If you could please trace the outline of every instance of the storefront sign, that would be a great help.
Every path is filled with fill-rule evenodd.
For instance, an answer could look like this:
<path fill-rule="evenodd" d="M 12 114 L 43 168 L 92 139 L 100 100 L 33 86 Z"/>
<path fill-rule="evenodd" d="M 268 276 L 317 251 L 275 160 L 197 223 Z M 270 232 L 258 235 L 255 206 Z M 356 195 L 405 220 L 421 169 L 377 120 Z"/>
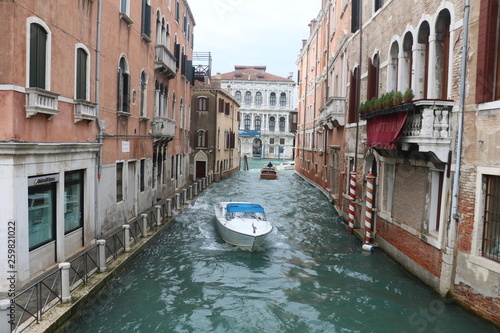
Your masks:
<path fill-rule="evenodd" d="M 405 123 L 407 112 L 401 112 L 395 114 L 385 115 L 372 118 L 367 120 L 367 141 L 368 147 L 383 149 L 396 149 L 396 143 L 402 134 L 402 129 Z"/>
<path fill-rule="evenodd" d="M 59 174 L 50 174 L 52 175 L 47 175 L 35 177 L 30 177 L 28 180 L 28 186 L 34 186 L 46 184 L 56 182 L 60 181 L 59 180 Z"/>

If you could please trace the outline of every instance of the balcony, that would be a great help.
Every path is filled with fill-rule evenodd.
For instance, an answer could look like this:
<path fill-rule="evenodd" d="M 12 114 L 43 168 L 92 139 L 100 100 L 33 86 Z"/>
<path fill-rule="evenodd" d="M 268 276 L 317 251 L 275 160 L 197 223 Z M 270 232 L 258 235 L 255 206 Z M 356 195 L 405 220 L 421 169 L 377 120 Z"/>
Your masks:
<path fill-rule="evenodd" d="M 169 79 L 176 77 L 176 59 L 169 51 L 166 46 L 159 44 L 155 45 L 155 69 L 159 69 L 162 75 Z"/>
<path fill-rule="evenodd" d="M 38 113 L 47 115 L 49 120 L 54 117 L 60 112 L 58 109 L 58 100 L 59 94 L 39 88 L 32 88 L 26 88 L 26 103 L 25 107 L 26 111 L 26 117 L 29 118 Z"/>
<path fill-rule="evenodd" d="M 414 102 L 415 109 L 408 112 L 406 120 L 402 130 L 402 136 L 400 140 L 402 146 L 402 150 L 410 150 L 410 144 L 417 144 L 420 152 L 433 152 L 442 163 L 448 161 L 448 152 L 452 149 L 451 145 L 450 128 L 450 115 L 454 102 L 450 101 L 422 100 Z"/>
<path fill-rule="evenodd" d="M 94 103 L 88 101 L 82 100 L 75 100 L 74 113 L 74 122 L 77 123 L 82 120 L 93 121 L 97 119 L 97 105 Z"/>
<path fill-rule="evenodd" d="M 385 149 L 395 149 L 396 142 L 402 151 L 414 151 L 418 146 L 418 151 L 431 153 L 442 162 L 448 161 L 448 152 L 452 149 L 451 145 L 450 128 L 450 113 L 454 103 L 453 101 L 436 100 L 419 100 L 413 102 L 395 106 L 390 108 L 380 109 L 361 115 L 360 119 L 367 119 L 368 143 L 370 147 Z"/>
<path fill-rule="evenodd" d="M 172 120 L 165 117 L 155 117 L 153 122 L 151 122 L 151 126 L 153 127 L 153 137 L 158 138 L 156 139 L 173 138 L 175 137 L 175 121 Z"/>
<path fill-rule="evenodd" d="M 326 101 L 324 106 L 320 108 L 320 118 L 319 116 L 320 125 L 330 130 L 335 127 L 339 127 L 344 126 L 345 122 L 345 111 L 347 99 L 342 97 L 329 97 Z"/>

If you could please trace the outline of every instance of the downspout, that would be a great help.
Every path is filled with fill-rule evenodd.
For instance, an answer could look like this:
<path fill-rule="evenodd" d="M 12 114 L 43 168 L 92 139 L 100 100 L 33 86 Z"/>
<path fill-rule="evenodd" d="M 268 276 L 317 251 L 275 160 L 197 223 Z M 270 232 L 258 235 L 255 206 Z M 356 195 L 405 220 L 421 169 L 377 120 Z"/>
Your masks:
<path fill-rule="evenodd" d="M 331 13 L 330 6 L 328 6 L 327 11 L 328 9 L 327 30 L 327 43 L 326 48 L 327 46 L 326 65 L 326 96 L 324 100 L 324 104 L 328 100 L 330 96 L 329 85 L 329 70 L 330 54 L 329 50 L 330 40 L 330 33 Z M 328 135 L 329 131 L 325 129 L 324 142 L 323 144 L 324 150 L 323 156 L 324 154 L 323 165 L 326 166 L 327 164 L 327 152 L 329 152 L 328 147 Z M 329 179 L 326 184 L 330 184 Z"/>
<path fill-rule="evenodd" d="M 313 122 L 311 142 L 312 144 L 312 150 L 311 155 L 313 167 L 314 169 L 315 157 L 315 149 L 317 149 L 317 144 L 315 139 L 317 134 L 316 130 L 317 100 L 317 89 L 318 67 L 318 56 L 319 50 L 318 52 L 319 46 L 318 40 L 319 38 L 319 29 L 317 30 L 316 31 L 316 42 L 315 67 L 315 74 L 313 78 L 314 80 L 314 94 L 313 117 Z"/>
<path fill-rule="evenodd" d="M 354 162 L 354 171 L 357 171 L 357 160 L 359 140 L 359 116 L 358 112 L 359 112 L 356 108 L 358 108 L 360 104 L 360 99 L 361 79 L 362 57 L 362 28 L 363 24 L 362 19 L 362 4 L 360 0 L 358 7 L 359 6 L 358 12 L 359 20 L 360 47 L 359 58 L 359 65 L 357 81 L 357 87 L 355 103 L 356 103 L 355 108 L 356 112 L 357 116 L 356 123 L 356 136 L 355 141 Z"/>
<path fill-rule="evenodd" d="M 462 55 L 461 73 L 460 96 L 458 122 L 458 129 L 457 154 L 455 165 L 452 202 L 452 218 L 457 221 L 459 220 L 458 209 L 459 179 L 460 179 L 461 163 L 463 140 L 464 105 L 465 103 L 465 92 L 467 61 L 468 37 L 469 14 L 470 10 L 470 0 L 465 0 L 464 17 L 464 37 Z"/>
<path fill-rule="evenodd" d="M 101 123 L 99 119 L 99 109 L 100 105 L 99 103 L 100 91 L 99 87 L 100 77 L 100 54 L 101 48 L 100 44 L 101 40 L 101 27 L 102 5 L 102 0 L 98 0 L 97 27 L 96 45 L 96 49 L 95 92 L 96 113 L 97 123 L 99 133 L 97 137 L 97 140 L 100 146 L 99 146 L 97 166 L 97 177 L 95 177 L 95 201 L 94 205 L 95 209 L 94 218 L 95 219 L 94 234 L 95 239 L 97 239 L 100 232 L 99 211 L 99 182 L 101 177 L 102 167 L 102 155 L 103 157 L 102 145 L 103 131 Z"/>

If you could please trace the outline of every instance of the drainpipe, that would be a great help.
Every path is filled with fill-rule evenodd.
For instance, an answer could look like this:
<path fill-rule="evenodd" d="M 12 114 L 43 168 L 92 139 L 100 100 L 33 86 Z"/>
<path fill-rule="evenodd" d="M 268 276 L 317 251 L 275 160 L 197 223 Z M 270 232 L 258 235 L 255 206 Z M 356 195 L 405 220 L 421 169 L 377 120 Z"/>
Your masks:
<path fill-rule="evenodd" d="M 458 204 L 459 182 L 460 175 L 463 139 L 464 103 L 465 105 L 465 87 L 467 63 L 468 33 L 470 5 L 470 0 L 465 0 L 464 26 L 462 58 L 461 73 L 460 95 L 458 125 L 457 157 L 456 157 L 454 178 L 452 202 L 452 218 L 458 222 L 459 218 L 458 211 Z"/>
<path fill-rule="evenodd" d="M 103 154 L 102 149 L 102 143 L 103 131 L 101 123 L 99 119 L 99 109 L 100 105 L 99 102 L 100 92 L 99 88 L 100 72 L 100 54 L 101 48 L 100 44 L 101 40 L 101 27 L 102 5 L 102 0 L 98 0 L 97 30 L 96 43 L 96 50 L 95 91 L 96 112 L 97 124 L 99 132 L 97 139 L 100 145 L 98 155 L 97 176 L 94 183 L 95 187 L 95 200 L 94 204 L 95 210 L 95 224 L 94 235 L 96 240 L 98 237 L 98 230 L 100 226 L 98 210 L 99 206 L 99 181 L 101 177 L 102 167 L 102 158 Z"/>
<path fill-rule="evenodd" d="M 360 48 L 359 57 L 359 67 L 358 72 L 357 85 L 356 90 L 357 88 L 356 97 L 357 105 L 354 106 L 359 108 L 360 102 L 360 97 L 361 79 L 362 57 L 362 28 L 363 24 L 362 15 L 362 5 L 361 0 L 358 5 L 359 7 L 358 11 L 359 21 Z M 357 171 L 357 160 L 359 140 L 359 113 L 356 122 L 356 136 L 355 140 L 354 163 L 354 171 Z M 355 111 L 358 112 L 360 111 Z"/>

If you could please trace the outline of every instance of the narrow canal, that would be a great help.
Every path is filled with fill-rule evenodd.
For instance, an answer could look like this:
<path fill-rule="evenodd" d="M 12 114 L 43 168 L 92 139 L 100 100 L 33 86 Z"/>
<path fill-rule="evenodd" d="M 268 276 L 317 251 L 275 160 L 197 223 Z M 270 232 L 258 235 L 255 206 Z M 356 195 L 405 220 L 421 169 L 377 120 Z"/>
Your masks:
<path fill-rule="evenodd" d="M 333 207 L 319 191 L 295 175 L 293 171 L 281 171 L 278 180 L 259 180 L 259 169 L 268 161 L 250 161 L 250 171 L 240 171 L 231 178 L 212 185 L 193 204 L 177 217 L 172 227 L 162 233 L 153 244 L 131 262 L 119 277 L 115 279 L 103 290 L 102 295 L 62 331 L 67 333 L 84 332 L 358 332 L 409 332 L 500 332 L 494 326 L 455 305 L 443 302 L 423 284 L 411 276 L 381 251 L 370 253 L 362 251 L 360 242 L 348 233 L 346 227 L 339 219 Z M 249 252 L 224 243 L 215 229 L 213 206 L 216 202 L 229 200 L 257 202 L 265 207 L 268 219 L 277 227 L 264 243 L 261 251 Z"/>

